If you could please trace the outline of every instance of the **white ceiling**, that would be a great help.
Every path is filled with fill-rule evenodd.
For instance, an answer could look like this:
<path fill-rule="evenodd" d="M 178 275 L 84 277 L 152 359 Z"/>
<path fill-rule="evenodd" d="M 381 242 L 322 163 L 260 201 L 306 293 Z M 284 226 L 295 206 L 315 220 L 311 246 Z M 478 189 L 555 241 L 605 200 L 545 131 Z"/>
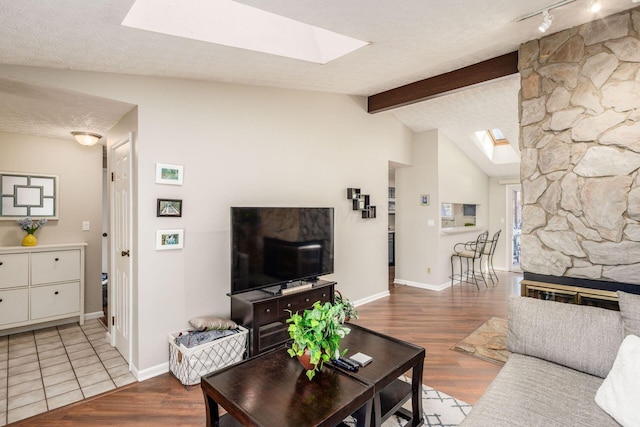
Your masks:
<path fill-rule="evenodd" d="M 514 22 L 518 17 L 553 4 L 556 0 L 327 0 L 313 2 L 296 0 L 237 0 L 243 3 L 372 43 L 354 52 L 324 65 L 175 37 L 121 26 L 134 0 L 89 1 L 85 0 L 0 0 L 0 63 L 32 66 L 207 80 L 368 96 L 409 83 L 456 69 L 516 50 L 521 43 L 540 37 L 537 27 L 541 21 L 540 15 L 521 22 Z M 478 157 L 472 149 L 469 133 L 498 126 L 517 147 L 517 86 L 514 79 L 396 109 L 391 112 L 414 131 L 438 128 L 474 158 Z M 64 110 L 48 108 L 33 114 L 25 107 L 22 113 L 4 104 L 38 102 L 28 84 L 0 80 L 0 131 L 43 134 L 42 123 L 49 121 L 51 136 L 57 137 L 77 128 L 105 132 L 109 121 L 120 117 L 133 106 L 116 103 L 105 107 L 102 101 L 91 104 L 88 96 L 76 104 L 65 97 L 69 120 L 62 118 Z M 586 9 L 587 0 L 577 0 L 551 12 L 555 17 L 551 33 L 595 19 Z M 603 8 L 599 15 L 604 16 L 634 7 L 632 0 L 602 0 Z M 478 164 L 490 176 L 517 175 L 517 167 L 505 170 L 478 159 Z M 79 126 L 85 114 L 88 125 Z M 47 117 L 47 111 L 54 111 L 58 116 Z"/>

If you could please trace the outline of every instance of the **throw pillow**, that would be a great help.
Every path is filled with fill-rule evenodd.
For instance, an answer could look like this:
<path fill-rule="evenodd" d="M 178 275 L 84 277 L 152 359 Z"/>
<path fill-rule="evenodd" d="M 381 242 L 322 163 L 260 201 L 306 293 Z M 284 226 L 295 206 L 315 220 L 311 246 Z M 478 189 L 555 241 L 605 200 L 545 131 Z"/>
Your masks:
<path fill-rule="evenodd" d="M 640 337 L 633 335 L 629 335 L 623 340 L 612 368 L 596 393 L 595 400 L 598 405 L 624 427 L 636 427 L 640 426 L 640 389 L 640 345 Z"/>
<path fill-rule="evenodd" d="M 617 293 L 619 301 L 620 313 L 623 320 L 623 324 L 626 336 L 632 334 L 635 335 L 640 336 L 640 295 L 631 294 L 626 292 L 618 291 Z"/>
<path fill-rule="evenodd" d="M 209 330 L 218 330 L 235 329 L 237 328 L 237 324 L 231 320 L 221 318 L 214 316 L 203 316 L 194 318 L 189 321 L 190 325 L 196 330 L 200 331 Z"/>

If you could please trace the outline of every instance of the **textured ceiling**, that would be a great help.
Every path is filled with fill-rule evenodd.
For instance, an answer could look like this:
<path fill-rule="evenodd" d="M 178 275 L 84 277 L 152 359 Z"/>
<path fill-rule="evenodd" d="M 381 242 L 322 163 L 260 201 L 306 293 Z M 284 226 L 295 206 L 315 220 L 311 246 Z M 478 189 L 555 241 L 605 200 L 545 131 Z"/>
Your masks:
<path fill-rule="evenodd" d="M 367 96 L 516 50 L 521 43 L 540 37 L 537 27 L 541 20 L 540 16 L 516 23 L 516 18 L 554 3 L 556 0 L 326 0 L 315 2 L 295 0 L 237 0 L 243 3 L 372 43 L 348 55 L 323 65 L 206 43 L 120 26 L 134 0 L 89 1 L 85 0 L 0 0 L 0 63 L 8 64 L 219 81 Z M 555 17 L 551 33 L 595 19 L 586 10 L 586 0 L 577 0 L 552 12 Z M 602 0 L 604 7 L 599 15 L 604 16 L 635 6 L 630 0 Z M 432 119 L 413 113 L 412 129 L 423 129 L 438 122 Z M 470 119 L 453 108 L 446 114 L 461 121 Z M 483 113 L 482 108 L 473 108 L 468 100 L 466 112 Z M 456 130 L 442 128 L 444 133 L 454 139 Z M 481 97 L 485 100 L 493 95 L 489 93 Z M 438 115 L 430 107 L 429 114 Z M 396 113 L 401 121 L 404 113 Z M 455 140 L 461 146 L 467 142 Z"/>
<path fill-rule="evenodd" d="M 102 135 L 119 121 L 121 117 L 135 107 L 134 105 L 70 91 L 0 77 L 0 130 L 7 132 L 40 136 L 62 139 L 74 139 L 70 134 L 71 130 L 95 132 Z"/>

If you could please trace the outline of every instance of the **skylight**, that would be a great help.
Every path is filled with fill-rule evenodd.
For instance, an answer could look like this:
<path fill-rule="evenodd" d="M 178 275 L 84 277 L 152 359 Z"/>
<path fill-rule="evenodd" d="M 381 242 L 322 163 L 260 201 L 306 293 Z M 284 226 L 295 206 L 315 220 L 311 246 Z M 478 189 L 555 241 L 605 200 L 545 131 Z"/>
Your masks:
<path fill-rule="evenodd" d="M 122 23 L 124 26 L 202 41 L 324 64 L 354 51 L 369 43 L 275 14 L 229 0 L 136 0 Z"/>
<path fill-rule="evenodd" d="M 492 163 L 496 164 L 513 163 L 519 161 L 519 156 L 515 149 L 511 145 L 508 140 L 500 129 L 489 129 L 475 132 L 475 137 L 474 141 L 481 150 Z"/>
<path fill-rule="evenodd" d="M 504 135 L 501 129 L 491 129 L 486 131 L 492 141 L 494 146 L 505 145 L 509 144 L 509 142 L 505 136 Z"/>

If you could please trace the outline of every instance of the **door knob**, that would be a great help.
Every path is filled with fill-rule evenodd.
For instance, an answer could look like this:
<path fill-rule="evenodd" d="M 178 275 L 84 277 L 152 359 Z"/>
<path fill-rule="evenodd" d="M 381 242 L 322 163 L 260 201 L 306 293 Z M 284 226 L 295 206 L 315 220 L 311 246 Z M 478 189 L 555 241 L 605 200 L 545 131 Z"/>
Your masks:
<path fill-rule="evenodd" d="M 130 257 L 130 252 L 128 249 L 127 251 L 123 251 L 121 252 L 121 256 L 125 257 L 124 256 Z"/>

